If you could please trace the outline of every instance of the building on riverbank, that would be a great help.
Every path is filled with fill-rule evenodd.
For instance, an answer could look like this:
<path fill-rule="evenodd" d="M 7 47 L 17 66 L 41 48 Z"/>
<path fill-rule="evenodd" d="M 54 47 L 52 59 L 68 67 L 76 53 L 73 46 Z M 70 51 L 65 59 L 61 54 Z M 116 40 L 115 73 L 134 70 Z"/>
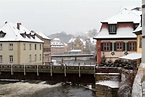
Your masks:
<path fill-rule="evenodd" d="M 5 22 L 5 23 L 0 29 L 0 64 L 31 64 L 42 63 L 42 59 L 43 51 L 42 46 L 43 48 L 43 41 L 39 39 L 36 35 L 36 34 L 22 26 L 21 23 L 14 24 L 14 23 Z"/>
<path fill-rule="evenodd" d="M 113 60 L 113 61 L 124 55 L 128 55 L 127 54 L 136 52 L 136 46 L 137 44 L 136 39 L 136 35 L 132 32 L 136 29 L 140 22 L 140 19 L 141 11 L 139 7 L 136 7 L 132 8 L 123 8 L 120 13 L 119 13 L 108 19 L 101 22 L 101 26 L 97 35 L 93 38 L 97 40 L 96 47 L 97 59 L 97 63 L 100 64 L 102 56 L 104 55 L 105 56 L 107 60 Z"/>
<path fill-rule="evenodd" d="M 143 45 L 145 42 L 145 0 L 142 0 L 142 23 L 141 21 L 142 29 L 142 33 L 141 37 L 142 45 L 141 44 L 142 48 L 142 53 L 141 64 L 139 66 L 136 76 L 134 80 L 134 82 L 132 90 L 132 97 L 145 97 L 145 53 L 144 48 L 145 50 L 145 45 Z"/>
<path fill-rule="evenodd" d="M 51 39 L 46 36 L 46 35 L 41 32 L 33 32 L 37 34 L 35 35 L 44 42 L 43 45 L 43 64 L 51 62 Z"/>
<path fill-rule="evenodd" d="M 54 38 L 51 42 L 51 53 L 52 55 L 59 54 L 64 54 L 65 50 L 65 44 L 61 42 L 62 41 L 58 38 Z"/>

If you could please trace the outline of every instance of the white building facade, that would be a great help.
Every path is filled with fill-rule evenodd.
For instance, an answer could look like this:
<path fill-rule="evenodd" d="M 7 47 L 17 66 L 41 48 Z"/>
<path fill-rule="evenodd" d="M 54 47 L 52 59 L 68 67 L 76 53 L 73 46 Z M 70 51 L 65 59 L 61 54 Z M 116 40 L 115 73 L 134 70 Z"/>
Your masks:
<path fill-rule="evenodd" d="M 15 24 L 6 22 L 0 29 L 0 64 L 26 64 L 24 65 L 30 64 L 34 64 L 38 63 L 40 64 L 42 63 L 43 41 L 40 40 L 35 34 L 28 30 L 19 23 Z"/>
<path fill-rule="evenodd" d="M 52 55 L 57 54 L 64 54 L 65 50 L 65 46 L 64 45 L 59 38 L 54 38 L 51 42 L 51 53 Z"/>

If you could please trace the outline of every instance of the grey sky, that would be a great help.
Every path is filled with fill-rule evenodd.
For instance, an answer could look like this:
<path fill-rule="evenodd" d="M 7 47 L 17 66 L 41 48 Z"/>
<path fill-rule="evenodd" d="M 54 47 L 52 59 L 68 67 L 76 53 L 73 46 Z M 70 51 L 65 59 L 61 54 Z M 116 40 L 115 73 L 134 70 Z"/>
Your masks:
<path fill-rule="evenodd" d="M 94 29 L 92 28 L 98 29 L 100 21 L 112 16 L 113 15 L 119 12 L 119 11 L 122 7 L 123 6 L 141 6 L 141 0 L 0 0 L 0 28 L 4 23 L 6 21 L 15 23 L 20 22 L 21 22 L 23 26 L 24 26 L 29 29 L 33 29 L 35 31 L 40 31 L 48 35 L 53 33 L 57 33 L 63 31 L 67 33 L 72 33 L 74 34 L 86 32 L 89 30 Z"/>

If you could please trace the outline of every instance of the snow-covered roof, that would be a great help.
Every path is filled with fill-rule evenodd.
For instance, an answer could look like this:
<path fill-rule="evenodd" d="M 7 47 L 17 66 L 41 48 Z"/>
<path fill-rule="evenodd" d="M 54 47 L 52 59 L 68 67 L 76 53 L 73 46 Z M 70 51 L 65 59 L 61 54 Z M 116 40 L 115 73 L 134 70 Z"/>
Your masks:
<path fill-rule="evenodd" d="M 35 34 L 31 33 L 31 31 L 30 31 L 21 25 L 18 26 L 20 26 L 18 30 L 17 25 L 17 24 L 12 23 L 8 22 L 6 22 L 0 29 L 0 31 L 6 33 L 4 37 L 0 37 L 0 41 L 21 41 L 36 42 L 44 42 L 42 41 L 36 36 L 32 36 L 34 37 L 31 36 Z M 26 34 L 26 37 L 22 37 L 24 36 L 20 35 L 25 33 Z M 27 36 L 28 34 L 29 36 L 28 38 Z"/>
<path fill-rule="evenodd" d="M 134 60 L 139 59 L 143 56 L 142 55 L 141 53 L 133 53 L 120 57 L 122 59 Z"/>
<path fill-rule="evenodd" d="M 126 7 L 128 8 L 123 8 L 121 12 L 110 18 L 103 21 L 102 20 L 102 24 L 104 23 L 113 24 L 117 24 L 119 21 L 119 23 L 123 22 L 121 23 L 131 22 L 136 23 L 140 23 L 140 18 L 141 20 L 140 16 L 141 14 L 141 10 L 137 10 L 136 8 L 138 7 Z M 121 26 L 117 28 L 116 34 L 109 34 L 108 28 L 106 27 L 107 28 L 103 27 L 99 27 L 101 28 L 97 31 L 99 31 L 95 37 L 93 38 L 95 39 L 110 38 L 108 39 L 121 38 L 136 38 L 136 36 L 133 32 L 134 28 L 132 27 L 127 27 L 127 26 L 125 27 Z"/>
<path fill-rule="evenodd" d="M 141 22 L 139 25 L 133 32 L 134 33 L 142 31 Z"/>
<path fill-rule="evenodd" d="M 92 44 L 92 45 L 96 45 L 96 40 L 92 38 L 90 38 L 90 40 Z"/>
<path fill-rule="evenodd" d="M 74 42 L 75 38 L 73 37 L 67 42 L 69 43 Z"/>
<path fill-rule="evenodd" d="M 59 38 L 54 38 L 51 42 L 51 47 L 64 47 L 64 45 L 60 40 Z"/>
<path fill-rule="evenodd" d="M 68 43 L 74 42 L 77 38 L 72 37 L 69 41 Z M 84 42 L 84 40 L 80 38 L 79 38 L 81 42 Z"/>
<path fill-rule="evenodd" d="M 108 29 L 106 28 L 102 28 L 102 30 L 98 33 L 96 37 L 93 37 L 97 39 L 106 38 L 112 39 L 117 38 L 136 38 L 137 37 L 133 32 L 133 28 L 129 27 L 121 27 L 123 28 L 118 28 L 116 34 L 109 34 Z"/>
<path fill-rule="evenodd" d="M 117 22 L 130 22 L 139 23 L 140 21 L 140 19 L 141 11 L 135 10 L 130 10 L 126 8 L 123 8 L 125 9 L 121 9 L 123 10 L 119 13 L 110 18 L 106 19 L 107 20 L 101 21 L 103 22 L 101 23 L 106 22 L 109 24 L 117 24 Z"/>
<path fill-rule="evenodd" d="M 54 38 L 53 41 L 60 41 L 60 39 L 58 38 Z"/>
<path fill-rule="evenodd" d="M 48 37 L 48 36 L 41 32 L 34 32 L 40 36 L 45 39 L 51 39 L 49 38 Z"/>
<path fill-rule="evenodd" d="M 70 50 L 70 52 L 81 52 L 81 50 L 79 49 L 75 50 Z"/>
<path fill-rule="evenodd" d="M 51 45 L 63 45 L 63 43 L 59 42 L 51 42 Z"/>
<path fill-rule="evenodd" d="M 100 85 L 107 86 L 111 88 L 119 88 L 119 82 L 117 81 L 105 80 L 107 81 L 102 81 L 96 82 L 96 85 Z"/>

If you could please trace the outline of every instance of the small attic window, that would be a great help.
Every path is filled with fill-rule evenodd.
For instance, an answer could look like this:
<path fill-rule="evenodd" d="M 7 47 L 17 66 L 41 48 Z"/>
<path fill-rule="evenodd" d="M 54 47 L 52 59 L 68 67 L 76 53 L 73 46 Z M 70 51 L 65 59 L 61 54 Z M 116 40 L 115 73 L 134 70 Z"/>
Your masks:
<path fill-rule="evenodd" d="M 135 24 L 134 25 L 134 30 L 140 25 L 137 23 Z"/>
<path fill-rule="evenodd" d="M 25 33 L 21 33 L 21 36 L 24 38 L 26 38 L 26 31 Z"/>
<path fill-rule="evenodd" d="M 2 31 L 0 31 L 0 38 L 2 38 L 7 34 Z"/>
<path fill-rule="evenodd" d="M 26 35 L 29 39 L 31 35 L 30 34 L 26 34 Z"/>
<path fill-rule="evenodd" d="M 116 34 L 117 28 L 116 24 L 109 24 L 108 31 L 109 29 L 109 34 Z"/>
<path fill-rule="evenodd" d="M 35 39 L 35 35 L 37 34 L 35 34 L 31 35 L 32 38 Z"/>

